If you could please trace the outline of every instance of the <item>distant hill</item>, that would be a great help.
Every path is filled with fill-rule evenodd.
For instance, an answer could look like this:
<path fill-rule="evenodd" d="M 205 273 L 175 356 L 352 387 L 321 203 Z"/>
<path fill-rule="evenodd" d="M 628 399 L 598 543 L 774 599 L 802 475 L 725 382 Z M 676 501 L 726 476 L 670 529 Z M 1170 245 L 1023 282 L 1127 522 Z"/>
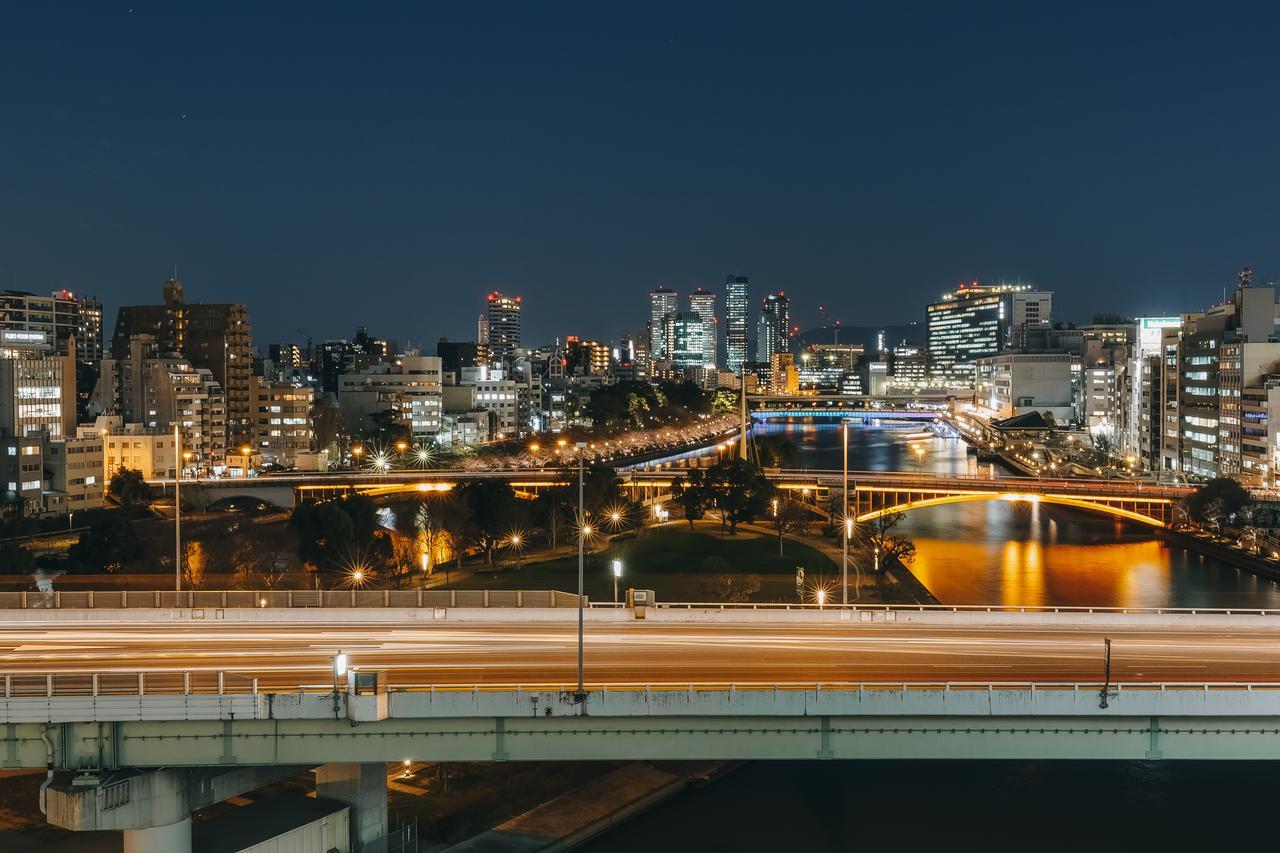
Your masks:
<path fill-rule="evenodd" d="M 879 331 L 884 331 L 886 348 L 891 349 L 901 343 L 904 339 L 916 345 L 924 347 L 924 323 L 905 324 L 882 326 L 839 326 L 839 343 L 861 343 L 868 354 L 873 353 Z M 795 340 L 798 346 L 835 342 L 835 327 L 827 326 L 798 333 Z"/>

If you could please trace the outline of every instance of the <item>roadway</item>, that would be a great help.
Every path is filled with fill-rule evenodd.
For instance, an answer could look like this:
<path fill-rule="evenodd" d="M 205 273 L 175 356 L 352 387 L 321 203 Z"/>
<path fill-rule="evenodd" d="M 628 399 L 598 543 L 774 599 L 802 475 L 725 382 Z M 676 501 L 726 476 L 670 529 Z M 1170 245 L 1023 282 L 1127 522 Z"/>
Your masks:
<path fill-rule="evenodd" d="M 852 682 L 1100 682 L 1103 673 L 1103 635 L 1113 640 L 1113 682 L 1280 682 L 1280 628 L 1047 628 L 1043 626 L 947 627 L 875 624 L 665 624 L 637 622 L 587 624 L 586 675 L 588 683 L 729 685 Z M 331 655 L 345 650 L 354 669 L 386 669 L 391 685 L 566 685 L 576 682 L 575 624 L 509 623 L 428 625 L 364 624 L 218 625 L 194 627 L 112 627 L 45 623 L 0 629 L 0 673 L 99 672 L 230 672 L 259 679 L 260 689 L 288 689 L 332 683 Z"/>

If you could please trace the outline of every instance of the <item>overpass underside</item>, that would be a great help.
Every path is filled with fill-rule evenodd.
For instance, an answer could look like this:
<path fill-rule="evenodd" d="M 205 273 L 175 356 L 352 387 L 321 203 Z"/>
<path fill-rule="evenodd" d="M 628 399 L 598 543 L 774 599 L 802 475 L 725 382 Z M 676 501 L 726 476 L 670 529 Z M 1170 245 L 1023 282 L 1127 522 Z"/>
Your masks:
<path fill-rule="evenodd" d="M 73 770 L 134 768 L 320 764 L 333 762 L 726 759 L 1257 759 L 1280 760 L 1280 688 L 1252 686 L 1111 686 L 1103 708 L 1102 685 L 887 685 L 690 688 L 678 686 L 591 690 L 580 703 L 569 690 L 496 688 L 413 690 L 365 695 L 327 692 L 175 696 L 12 698 L 4 701 L 0 766 Z"/>

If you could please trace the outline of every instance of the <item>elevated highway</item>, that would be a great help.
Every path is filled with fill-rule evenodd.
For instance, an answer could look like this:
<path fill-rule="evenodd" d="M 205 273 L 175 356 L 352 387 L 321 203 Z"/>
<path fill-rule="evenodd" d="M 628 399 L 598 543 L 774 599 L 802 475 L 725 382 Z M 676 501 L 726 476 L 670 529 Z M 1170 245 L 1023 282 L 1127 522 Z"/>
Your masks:
<path fill-rule="evenodd" d="M 652 608 L 592 607 L 585 611 L 585 692 L 576 693 L 576 608 L 387 607 L 157 607 L 0 610 L 0 764 L 50 770 L 40 797 L 52 823 L 73 829 L 124 830 L 126 853 L 190 850 L 190 812 L 305 768 L 316 767 L 318 791 L 352 804 L 355 842 L 373 844 L 385 834 L 387 762 L 624 759 L 975 758 L 1280 759 L 1280 612 L 1036 610 L 973 608 L 775 608 L 680 605 Z M 340 677 L 333 665 L 340 651 L 352 669 Z"/>

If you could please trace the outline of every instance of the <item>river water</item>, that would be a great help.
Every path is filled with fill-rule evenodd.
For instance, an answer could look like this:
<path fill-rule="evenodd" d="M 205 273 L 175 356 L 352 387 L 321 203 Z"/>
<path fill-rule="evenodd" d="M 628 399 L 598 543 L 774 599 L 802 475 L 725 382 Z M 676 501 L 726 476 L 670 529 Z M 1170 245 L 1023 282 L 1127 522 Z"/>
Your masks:
<path fill-rule="evenodd" d="M 830 851 L 866 850 L 1186 850 L 1275 843 L 1269 822 L 1276 762 L 874 761 L 796 762 L 752 762 L 714 784 L 684 793 L 587 845 L 589 853 L 665 850 L 669 853 L 761 850 Z M 1142 526 L 1071 508 L 997 501 L 929 507 L 907 513 L 900 529 L 914 540 L 919 556 L 909 568 L 945 603 L 1122 606 L 1219 606 L 1280 607 L 1280 585 L 1161 543 Z M 931 439 L 919 460 L 909 449 L 903 429 L 872 426 L 850 432 L 850 469 L 979 473 L 979 467 L 959 439 Z M 798 467 L 840 468 L 840 428 L 824 423 L 770 423 L 764 430 L 788 434 L 799 447 Z"/>
<path fill-rule="evenodd" d="M 979 501 L 911 510 L 896 530 L 914 540 L 918 554 L 909 568 L 943 604 L 974 604 L 1141 607 L 1280 607 L 1280 586 L 1233 567 L 1168 545 L 1155 538 L 1145 526 L 1082 510 L 1040 504 L 999 501 Z M 849 432 L 849 470 L 987 474 L 991 466 L 978 464 L 961 439 L 936 437 L 920 443 L 927 451 L 917 458 L 906 436 L 920 431 L 919 425 L 856 427 Z M 841 430 L 835 422 L 772 422 L 756 429 L 788 436 L 797 446 L 797 467 L 835 469 L 841 468 Z"/>

